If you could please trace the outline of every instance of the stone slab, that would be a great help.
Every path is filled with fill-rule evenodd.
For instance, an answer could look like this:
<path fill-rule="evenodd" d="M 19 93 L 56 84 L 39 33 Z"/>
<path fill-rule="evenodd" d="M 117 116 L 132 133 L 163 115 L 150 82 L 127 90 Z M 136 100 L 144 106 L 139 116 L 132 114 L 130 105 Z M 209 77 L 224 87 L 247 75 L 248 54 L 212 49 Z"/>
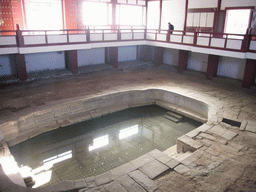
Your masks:
<path fill-rule="evenodd" d="M 78 192 L 106 192 L 106 191 L 103 186 L 97 186 L 99 187 L 95 187 L 90 189 L 87 188 L 78 190 Z"/>
<path fill-rule="evenodd" d="M 59 183 L 54 186 L 52 190 L 54 192 L 65 191 L 73 189 L 74 185 L 74 181 L 63 181 Z"/>
<path fill-rule="evenodd" d="M 117 178 L 117 181 L 129 192 L 145 192 L 147 191 L 143 188 L 130 177 L 128 175 L 124 175 L 119 178 Z"/>
<path fill-rule="evenodd" d="M 172 159 L 172 160 L 166 163 L 166 164 L 169 168 L 173 169 L 178 165 L 181 163 L 175 159 Z"/>
<path fill-rule="evenodd" d="M 127 192 L 127 190 L 118 183 L 116 182 L 111 182 L 111 183 L 104 186 L 105 191 L 108 192 Z"/>
<path fill-rule="evenodd" d="M 185 135 L 182 136 L 177 139 L 177 151 L 178 153 L 183 152 L 191 151 L 193 152 L 203 146 L 203 144 Z"/>
<path fill-rule="evenodd" d="M 113 179 L 114 179 L 130 172 L 135 170 L 136 168 L 133 164 L 129 163 L 127 163 L 125 164 L 120 166 L 109 171 L 109 173 Z"/>
<path fill-rule="evenodd" d="M 256 122 L 254 121 L 248 121 L 247 125 L 246 126 L 245 130 L 251 132 L 256 133 Z"/>
<path fill-rule="evenodd" d="M 156 182 L 155 182 L 145 175 L 145 174 L 138 170 L 136 170 L 128 174 L 133 180 L 143 187 L 146 191 L 151 192 L 155 191 L 157 189 L 157 185 Z"/>
<path fill-rule="evenodd" d="M 87 184 L 85 180 L 83 179 L 79 180 L 75 180 L 74 183 L 74 189 L 78 189 L 87 187 Z"/>
<path fill-rule="evenodd" d="M 138 158 L 131 161 L 130 162 L 136 169 L 154 160 L 154 158 L 147 154 L 144 155 Z"/>
<path fill-rule="evenodd" d="M 95 181 L 96 185 L 100 185 L 108 183 L 112 181 L 113 181 L 113 180 L 109 173 L 108 172 L 95 176 Z"/>
<path fill-rule="evenodd" d="M 164 164 L 165 164 L 171 160 L 173 159 L 173 158 L 169 156 L 163 152 L 162 152 L 157 149 L 156 149 L 152 151 L 147 154 L 154 158 L 163 163 Z"/>
<path fill-rule="evenodd" d="M 219 125 L 217 125 L 208 130 L 208 132 L 212 133 L 213 134 L 217 134 L 215 135 L 221 136 L 228 130 L 223 128 Z"/>
<path fill-rule="evenodd" d="M 169 169 L 169 167 L 163 164 L 156 160 L 153 161 L 139 168 L 140 172 L 141 171 L 149 177 L 149 178 L 154 179 L 156 177 Z"/>
<path fill-rule="evenodd" d="M 181 174 L 183 174 L 189 171 L 190 171 L 190 169 L 184 165 L 181 164 L 174 168 L 175 171 Z"/>
<path fill-rule="evenodd" d="M 242 120 L 241 124 L 239 129 L 242 131 L 244 131 L 247 125 L 248 121 L 244 120 Z"/>
<path fill-rule="evenodd" d="M 90 187 L 95 187 L 96 185 L 95 181 L 95 177 L 89 177 L 85 179 L 86 183 L 87 183 L 87 187 L 92 188 Z"/>
<path fill-rule="evenodd" d="M 230 141 L 231 140 L 236 136 L 239 134 L 229 130 L 225 132 L 222 136 L 224 139 L 225 137 L 225 139 Z"/>

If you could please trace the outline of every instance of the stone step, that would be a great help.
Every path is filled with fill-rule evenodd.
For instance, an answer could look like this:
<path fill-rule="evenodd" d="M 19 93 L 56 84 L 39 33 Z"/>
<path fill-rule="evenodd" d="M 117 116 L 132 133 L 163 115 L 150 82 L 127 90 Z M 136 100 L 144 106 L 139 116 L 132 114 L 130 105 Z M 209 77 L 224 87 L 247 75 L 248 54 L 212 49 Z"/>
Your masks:
<path fill-rule="evenodd" d="M 167 114 L 165 114 L 164 117 L 176 123 L 177 123 L 181 120 L 177 118 L 169 115 Z"/>
<path fill-rule="evenodd" d="M 181 161 L 185 159 L 194 153 L 191 153 L 193 152 L 188 151 L 185 153 L 181 153 L 177 156 L 175 158 L 176 160 Z"/>
<path fill-rule="evenodd" d="M 181 118 L 182 120 L 183 116 L 179 114 L 169 111 L 166 113 L 166 114 L 170 116 L 172 116 L 180 120 Z"/>

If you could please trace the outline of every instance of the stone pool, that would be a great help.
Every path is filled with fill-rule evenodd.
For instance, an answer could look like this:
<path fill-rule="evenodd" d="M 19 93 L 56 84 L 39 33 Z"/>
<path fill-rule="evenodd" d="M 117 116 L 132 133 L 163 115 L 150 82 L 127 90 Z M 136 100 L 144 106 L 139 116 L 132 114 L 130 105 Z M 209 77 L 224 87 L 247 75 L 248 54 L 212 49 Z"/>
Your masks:
<path fill-rule="evenodd" d="M 156 105 L 150 105 L 148 106 L 136 107 L 109 114 L 72 125 L 64 127 L 48 132 L 42 134 L 13 146 L 9 149 L 17 162 L 19 167 L 26 166 L 31 167 L 33 173 L 38 181 L 35 186 L 54 184 L 66 180 L 76 180 L 98 175 L 139 157 L 155 149 L 163 151 L 169 148 L 177 143 L 177 138 L 185 134 L 202 125 L 202 123 L 195 121 L 184 116 L 175 119 L 171 119 L 166 116 L 168 110 Z M 39 179 L 44 177 L 44 181 Z"/>

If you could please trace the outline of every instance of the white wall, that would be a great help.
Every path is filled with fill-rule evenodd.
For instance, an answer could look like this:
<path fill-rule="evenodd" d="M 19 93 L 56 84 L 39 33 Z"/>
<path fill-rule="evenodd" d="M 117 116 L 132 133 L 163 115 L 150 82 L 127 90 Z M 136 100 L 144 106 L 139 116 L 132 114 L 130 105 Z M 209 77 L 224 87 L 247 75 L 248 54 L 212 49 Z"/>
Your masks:
<path fill-rule="evenodd" d="M 254 0 L 222 0 L 221 7 L 222 11 L 223 10 L 227 7 L 237 7 L 252 6 L 256 6 L 256 1 Z"/>
<path fill-rule="evenodd" d="M 197 8 L 216 8 L 218 4 L 218 0 L 189 0 L 188 3 L 188 9 Z M 228 0 L 231 2 L 234 0 Z"/>
<path fill-rule="evenodd" d="M 162 8 L 162 16 L 161 25 L 161 29 L 166 30 L 168 30 L 168 22 L 172 23 L 174 25 L 174 29 L 177 30 L 183 30 L 184 26 L 185 14 L 185 7 L 186 1 L 184 0 L 173 0 L 171 1 L 163 1 Z"/>
<path fill-rule="evenodd" d="M 222 76 L 228 77 L 236 79 L 243 79 L 245 67 L 246 61 L 245 59 L 241 59 L 226 57 L 220 57 L 218 68 L 218 70 L 217 75 Z"/>
<path fill-rule="evenodd" d="M 198 71 L 205 72 L 207 71 L 208 55 L 209 54 L 196 53 L 190 52 L 189 54 L 188 65 L 188 69 L 190 69 Z"/>
<path fill-rule="evenodd" d="M 11 64 L 10 60 L 9 55 L 0 55 L 0 76 L 9 75 L 13 74 L 12 73 L 11 68 Z"/>
<path fill-rule="evenodd" d="M 136 60 L 137 58 L 137 46 L 127 46 L 123 47 L 118 47 L 118 60 L 119 62 L 124 61 Z"/>
<path fill-rule="evenodd" d="M 164 49 L 163 58 L 163 63 L 166 64 L 177 66 L 178 66 L 179 52 L 179 50 L 173 49 Z"/>
<path fill-rule="evenodd" d="M 26 66 L 27 72 L 30 72 L 44 70 L 63 69 L 65 68 L 65 56 L 64 52 L 47 52 L 49 53 L 44 53 L 26 54 L 25 56 Z"/>
<path fill-rule="evenodd" d="M 97 49 L 79 50 L 77 52 L 78 62 L 78 66 L 82 66 L 96 64 L 100 64 L 105 63 L 105 48 L 97 48 Z"/>

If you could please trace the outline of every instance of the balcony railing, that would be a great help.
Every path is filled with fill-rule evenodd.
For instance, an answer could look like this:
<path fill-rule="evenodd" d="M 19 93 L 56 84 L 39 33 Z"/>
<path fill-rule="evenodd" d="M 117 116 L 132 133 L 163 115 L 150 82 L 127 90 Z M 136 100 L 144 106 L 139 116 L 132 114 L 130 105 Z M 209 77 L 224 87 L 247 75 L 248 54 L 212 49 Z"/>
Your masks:
<path fill-rule="evenodd" d="M 233 51 L 246 52 L 256 52 L 256 35 L 247 34 L 245 35 L 222 33 L 198 32 L 181 31 L 177 30 L 172 31 L 162 30 L 138 29 L 128 28 L 126 29 L 79 29 L 57 30 L 24 30 L 0 31 L 0 48 L 15 47 L 20 47 L 18 48 L 27 47 L 46 46 L 61 45 L 82 44 L 95 43 L 112 42 L 133 41 L 144 40 L 161 42 L 173 44 L 186 45 L 198 47 L 209 48 Z"/>

